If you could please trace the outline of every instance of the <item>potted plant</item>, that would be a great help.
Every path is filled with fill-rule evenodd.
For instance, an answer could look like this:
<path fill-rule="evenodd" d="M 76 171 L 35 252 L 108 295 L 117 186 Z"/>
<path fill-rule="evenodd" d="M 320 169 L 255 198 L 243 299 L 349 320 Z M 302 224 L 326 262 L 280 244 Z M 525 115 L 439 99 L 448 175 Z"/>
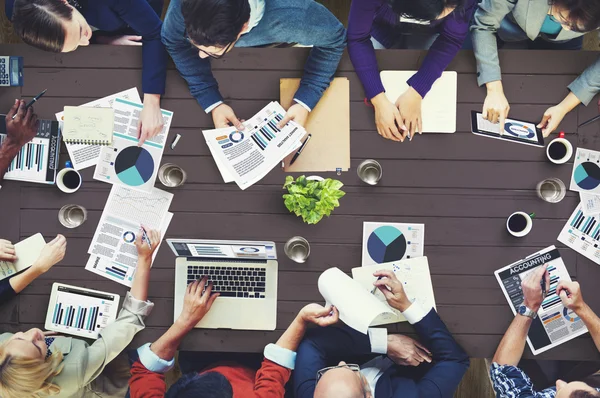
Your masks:
<path fill-rule="evenodd" d="M 293 176 L 287 176 L 283 188 L 287 189 L 288 193 L 283 195 L 285 205 L 290 212 L 302 217 L 303 221 L 309 224 L 316 224 L 325 216 L 329 216 L 335 207 L 339 207 L 339 199 L 345 195 L 345 192 L 339 189 L 344 185 L 340 181 L 329 178 L 325 179 L 318 177 L 306 177 L 303 175 L 294 180 Z"/>

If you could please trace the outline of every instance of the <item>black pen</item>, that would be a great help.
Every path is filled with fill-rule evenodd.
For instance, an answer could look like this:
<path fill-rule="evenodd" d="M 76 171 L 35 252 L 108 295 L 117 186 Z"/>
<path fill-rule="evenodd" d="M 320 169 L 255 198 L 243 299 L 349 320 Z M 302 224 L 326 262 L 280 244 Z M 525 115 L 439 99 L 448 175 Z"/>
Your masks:
<path fill-rule="evenodd" d="M 306 145 L 311 138 L 312 136 L 312 134 L 308 134 L 307 138 L 306 139 L 302 144 L 296 153 L 291 160 L 290 165 L 291 166 L 296 160 L 299 157 L 303 150 Z"/>
<path fill-rule="evenodd" d="M 592 118 L 580 124 L 578 127 L 582 127 L 592 123 L 598 120 L 600 120 L 600 115 L 597 116 Z"/>
<path fill-rule="evenodd" d="M 39 94 L 33 98 L 30 102 L 25 105 L 25 110 L 26 110 L 34 104 L 39 99 L 46 93 L 47 89 L 45 89 Z M 13 120 L 16 116 L 16 113 L 12 118 Z"/>

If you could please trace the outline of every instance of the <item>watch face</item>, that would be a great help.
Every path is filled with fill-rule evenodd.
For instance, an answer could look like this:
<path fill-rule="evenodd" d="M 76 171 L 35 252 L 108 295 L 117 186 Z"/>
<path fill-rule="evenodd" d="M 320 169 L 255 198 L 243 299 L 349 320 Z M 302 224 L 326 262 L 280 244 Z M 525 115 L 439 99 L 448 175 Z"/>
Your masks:
<path fill-rule="evenodd" d="M 526 311 L 526 307 L 522 305 L 520 307 L 519 305 L 518 312 L 519 314 L 524 315 Z"/>

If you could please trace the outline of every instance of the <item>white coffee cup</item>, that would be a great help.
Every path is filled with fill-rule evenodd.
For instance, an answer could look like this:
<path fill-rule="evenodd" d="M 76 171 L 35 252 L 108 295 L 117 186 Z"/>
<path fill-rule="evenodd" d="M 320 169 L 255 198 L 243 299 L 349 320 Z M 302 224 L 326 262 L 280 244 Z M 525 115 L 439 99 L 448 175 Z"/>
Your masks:
<path fill-rule="evenodd" d="M 62 192 L 67 193 L 73 193 L 77 191 L 81 186 L 82 182 L 82 178 L 80 173 L 76 170 L 72 168 L 64 168 L 58 172 L 56 179 L 56 185 Z M 69 173 L 76 173 L 79 179 L 78 185 L 69 185 L 69 186 L 65 184 L 65 176 Z M 71 183 L 71 180 L 66 182 Z M 69 178 L 69 176 L 66 177 Z"/>
<path fill-rule="evenodd" d="M 521 211 L 517 211 L 509 216 L 506 223 L 506 228 L 510 234 L 516 237 L 524 237 L 532 230 L 534 213 L 531 214 L 531 215 Z"/>
<path fill-rule="evenodd" d="M 573 149 L 572 145 L 569 141 L 564 138 L 564 133 L 561 132 L 558 138 L 553 139 L 546 148 L 546 152 L 548 159 L 552 162 L 556 164 L 563 164 L 569 161 L 573 153 Z M 550 153 L 550 149 L 554 144 L 559 145 L 564 145 L 566 152 L 564 156 L 559 159 L 553 158 Z"/>

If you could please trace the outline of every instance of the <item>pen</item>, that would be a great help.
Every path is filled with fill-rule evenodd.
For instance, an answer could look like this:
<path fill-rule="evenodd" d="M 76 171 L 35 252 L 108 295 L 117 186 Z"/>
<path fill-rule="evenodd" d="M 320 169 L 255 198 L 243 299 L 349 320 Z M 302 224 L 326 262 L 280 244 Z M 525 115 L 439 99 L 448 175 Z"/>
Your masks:
<path fill-rule="evenodd" d="M 375 293 L 378 289 L 378 287 L 376 286 L 374 286 L 370 293 L 372 294 L 376 294 Z M 377 281 L 382 279 L 384 277 L 380 276 L 377 279 Z"/>
<path fill-rule="evenodd" d="M 592 123 L 598 120 L 600 120 L 600 115 L 597 116 L 592 118 L 584 122 L 579 125 L 578 126 L 578 127 L 582 127 Z"/>
<path fill-rule="evenodd" d="M 545 275 L 544 273 L 544 277 L 543 275 L 540 283 L 542 292 L 542 297 L 545 298 L 547 294 L 546 290 Z"/>
<path fill-rule="evenodd" d="M 290 165 L 290 166 L 293 165 L 293 164 L 300 155 L 308 142 L 311 139 L 312 135 L 313 134 L 308 134 L 308 135 L 304 142 L 303 142 L 298 150 L 291 160 Z"/>
<path fill-rule="evenodd" d="M 171 150 L 173 150 L 181 138 L 181 135 L 179 134 L 177 134 L 173 140 L 170 146 Z"/>
<path fill-rule="evenodd" d="M 35 103 L 39 99 L 44 95 L 47 90 L 48 89 L 44 89 L 41 93 L 34 97 L 30 102 L 26 104 L 25 109 L 26 110 Z M 12 118 L 13 120 L 16 116 L 16 113 Z"/>
<path fill-rule="evenodd" d="M 141 226 L 142 232 L 142 239 L 146 241 L 150 249 L 152 249 L 152 245 L 149 236 L 147 234 L 146 230 Z"/>

